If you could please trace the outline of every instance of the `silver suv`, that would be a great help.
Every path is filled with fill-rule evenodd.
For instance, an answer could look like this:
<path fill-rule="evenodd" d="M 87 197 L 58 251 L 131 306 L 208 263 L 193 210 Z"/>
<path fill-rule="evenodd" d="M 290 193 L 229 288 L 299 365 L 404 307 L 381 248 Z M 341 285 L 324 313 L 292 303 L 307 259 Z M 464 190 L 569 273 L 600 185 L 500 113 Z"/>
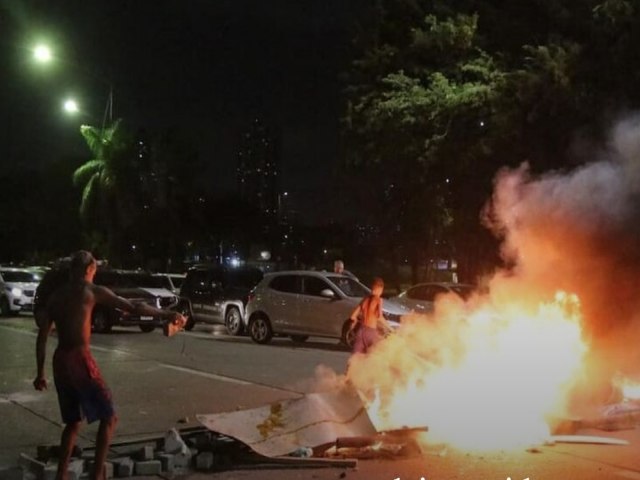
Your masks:
<path fill-rule="evenodd" d="M 3 267 L 0 270 L 0 314 L 3 316 L 8 316 L 24 311 L 33 312 L 34 293 L 41 279 L 40 274 L 28 269 Z"/>
<path fill-rule="evenodd" d="M 246 326 L 251 337 L 257 343 L 268 343 L 274 335 L 289 336 L 296 342 L 304 342 L 311 336 L 338 338 L 346 345 L 351 346 L 353 337 L 347 335 L 350 322 L 349 317 L 362 298 L 370 294 L 370 289 L 348 276 L 329 272 L 307 271 L 286 271 L 266 274 L 263 279 L 250 294 L 245 317 Z M 393 328 L 398 328 L 402 314 L 410 313 L 407 309 L 392 301 L 383 300 L 383 315 Z"/>

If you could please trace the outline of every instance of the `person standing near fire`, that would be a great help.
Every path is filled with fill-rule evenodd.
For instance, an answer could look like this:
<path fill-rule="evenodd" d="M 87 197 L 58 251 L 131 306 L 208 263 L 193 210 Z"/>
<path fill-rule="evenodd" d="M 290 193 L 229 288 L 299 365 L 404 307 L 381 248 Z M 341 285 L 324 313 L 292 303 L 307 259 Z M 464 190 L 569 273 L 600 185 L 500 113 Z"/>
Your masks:
<path fill-rule="evenodd" d="M 354 280 L 358 281 L 358 279 L 353 273 L 348 270 L 345 269 L 344 262 L 339 259 L 334 261 L 333 269 L 334 273 L 345 275 L 350 278 Z"/>
<path fill-rule="evenodd" d="M 382 315 L 383 302 L 382 295 L 384 287 L 384 283 L 381 278 L 377 277 L 373 281 L 371 287 L 371 294 L 364 298 L 354 310 L 350 317 L 351 323 L 348 335 L 356 329 L 353 347 L 353 353 L 357 354 L 361 353 L 366 354 L 380 339 L 379 328 L 386 332 L 390 331 L 391 329 Z M 356 328 L 360 322 L 359 328 Z"/>
<path fill-rule="evenodd" d="M 62 417 L 65 427 L 62 432 L 60 454 L 56 480 L 66 480 L 68 476 L 68 466 L 82 420 L 92 423 L 96 420 L 100 421 L 96 439 L 95 462 L 91 479 L 105 480 L 105 462 L 112 434 L 117 420 L 111 394 L 90 351 L 91 319 L 94 306 L 99 304 L 141 315 L 159 316 L 168 322 L 165 334 L 170 335 L 186 325 L 186 317 L 176 312 L 158 309 L 143 303 L 135 304 L 114 294 L 109 288 L 92 284 L 98 265 L 92 254 L 86 251 L 78 251 L 72 256 L 68 281 L 53 292 L 48 300 L 40 321 L 36 347 L 37 375 L 33 383 L 35 389 L 41 391 L 47 389 L 47 381 L 44 374 L 44 366 L 47 339 L 55 323 L 59 343 L 53 357 L 53 372 Z"/>

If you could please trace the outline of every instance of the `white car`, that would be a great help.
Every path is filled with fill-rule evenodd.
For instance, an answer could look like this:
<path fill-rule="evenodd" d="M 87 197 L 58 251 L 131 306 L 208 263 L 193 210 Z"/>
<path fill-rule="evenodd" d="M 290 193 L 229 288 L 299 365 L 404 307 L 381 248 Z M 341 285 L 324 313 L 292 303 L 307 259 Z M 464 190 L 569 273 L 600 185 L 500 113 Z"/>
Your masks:
<path fill-rule="evenodd" d="M 415 285 L 409 288 L 392 299 L 415 313 L 429 313 L 433 311 L 435 301 L 437 296 L 449 293 L 454 293 L 464 300 L 468 299 L 471 294 L 475 291 L 474 285 L 446 282 L 428 282 Z"/>
<path fill-rule="evenodd" d="M 41 274 L 24 268 L 18 268 L 2 267 L 0 271 L 0 314 L 3 316 L 8 316 L 22 312 L 29 312 L 33 311 L 33 307 L 35 291 L 41 279 Z"/>
<path fill-rule="evenodd" d="M 153 276 L 155 277 L 159 277 L 162 279 L 164 287 L 172 292 L 177 295 L 180 295 L 180 291 L 186 277 L 186 274 L 168 273 L 154 273 Z"/>
<path fill-rule="evenodd" d="M 263 279 L 250 294 L 245 317 L 246 326 L 251 337 L 256 343 L 268 343 L 274 335 L 289 336 L 296 342 L 304 342 L 311 336 L 338 338 L 345 344 L 351 346 L 353 337 L 347 335 L 351 314 L 364 296 L 370 295 L 370 289 L 348 276 L 329 272 L 309 271 L 286 271 L 266 274 Z M 402 315 L 410 312 L 393 301 L 383 300 L 383 315 L 392 328 L 398 328 Z"/>

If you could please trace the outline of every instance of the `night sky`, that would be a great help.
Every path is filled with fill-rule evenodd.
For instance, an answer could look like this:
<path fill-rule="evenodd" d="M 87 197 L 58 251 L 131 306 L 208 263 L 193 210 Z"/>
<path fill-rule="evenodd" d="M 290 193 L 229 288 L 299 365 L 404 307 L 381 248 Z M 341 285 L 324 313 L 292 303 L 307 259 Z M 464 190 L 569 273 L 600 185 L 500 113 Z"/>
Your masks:
<path fill-rule="evenodd" d="M 82 123 L 100 124 L 108 93 L 107 80 L 114 84 L 114 117 L 122 117 L 133 127 L 176 127 L 188 130 L 207 165 L 212 190 L 232 192 L 235 188 L 235 151 L 240 133 L 256 115 L 282 136 L 282 185 L 285 190 L 300 192 L 299 198 L 315 203 L 328 193 L 339 161 L 339 117 L 341 113 L 341 74 L 350 62 L 352 29 L 367 2 L 336 0 L 118 0 L 10 1 L 0 2 L 1 61 L 0 96 L 1 104 L 0 157 L 3 169 L 18 165 L 32 167 L 67 155 L 88 155 L 77 127 Z M 62 61 L 51 71 L 34 67 L 29 51 L 35 40 L 48 39 Z M 69 91 L 81 98 L 90 114 L 80 119 L 66 118 L 59 108 L 63 97 Z"/>

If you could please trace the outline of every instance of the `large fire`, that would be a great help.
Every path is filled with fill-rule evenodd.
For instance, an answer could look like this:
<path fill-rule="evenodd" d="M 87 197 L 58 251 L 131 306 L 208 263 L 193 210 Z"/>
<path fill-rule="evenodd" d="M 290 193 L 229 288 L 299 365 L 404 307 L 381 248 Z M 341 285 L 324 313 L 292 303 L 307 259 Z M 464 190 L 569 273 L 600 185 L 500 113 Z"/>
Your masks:
<path fill-rule="evenodd" d="M 439 298 L 433 315 L 407 319 L 398 332 L 378 344 L 368 356 L 352 358 L 347 377 L 365 397 L 376 426 L 381 429 L 428 426 L 428 439 L 442 441 L 467 449 L 486 449 L 519 447 L 546 439 L 552 418 L 575 414 L 582 406 L 605 404 L 640 396 L 638 385 L 625 382 L 624 378 L 640 378 L 640 297 L 637 293 L 640 265 L 640 116 L 618 124 L 612 131 L 611 141 L 600 153 L 600 157 L 571 171 L 532 175 L 527 165 L 497 173 L 495 191 L 485 210 L 484 223 L 502 240 L 502 254 L 507 267 L 487 282 L 486 294 L 479 294 L 466 303 L 454 296 Z"/>
<path fill-rule="evenodd" d="M 455 298 L 442 298 L 430 319 L 420 316 L 407 320 L 397 334 L 381 343 L 369 357 L 353 358 L 349 376 L 356 387 L 368 397 L 370 415 L 379 431 L 406 427 L 429 426 L 429 440 L 448 443 L 466 449 L 486 449 L 518 447 L 545 440 L 549 435 L 548 419 L 563 413 L 573 380 L 578 378 L 586 348 L 581 336 L 579 303 L 576 296 L 560 292 L 554 298 L 536 305 L 527 305 L 514 301 L 479 298 L 467 305 Z"/>

